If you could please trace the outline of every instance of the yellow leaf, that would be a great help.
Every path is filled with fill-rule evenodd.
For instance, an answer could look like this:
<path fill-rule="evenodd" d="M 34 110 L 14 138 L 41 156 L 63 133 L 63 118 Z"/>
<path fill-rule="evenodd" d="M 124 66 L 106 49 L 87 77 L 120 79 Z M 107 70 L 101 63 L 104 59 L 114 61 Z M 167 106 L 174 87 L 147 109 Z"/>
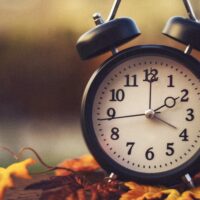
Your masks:
<path fill-rule="evenodd" d="M 133 182 L 126 182 L 125 185 L 126 186 L 130 189 L 129 191 L 121 196 L 120 200 L 138 200 L 139 197 L 143 197 L 143 195 L 147 194 L 145 193 L 150 193 L 147 195 L 153 194 L 157 192 L 159 192 L 163 190 L 165 188 L 157 187 L 141 185 L 137 184 Z"/>
<path fill-rule="evenodd" d="M 31 177 L 28 172 L 27 167 L 34 164 L 36 162 L 32 159 L 27 159 L 23 161 L 18 163 L 15 163 L 6 168 L 0 168 L 0 200 L 3 200 L 4 195 L 6 190 L 9 188 L 13 187 L 14 185 L 12 178 L 14 176 L 19 178 L 30 179 Z"/>
<path fill-rule="evenodd" d="M 91 171 L 99 169 L 100 167 L 99 165 L 91 155 L 85 155 L 81 157 L 76 159 L 68 160 L 65 161 L 60 164 L 59 163 L 59 167 L 64 167 L 72 170 L 76 172 L 85 171 Z M 71 173 L 65 170 L 58 169 L 57 171 L 56 169 L 56 175 L 59 176 L 69 175 Z"/>
<path fill-rule="evenodd" d="M 191 190 L 192 191 L 187 191 L 183 193 L 181 197 L 176 200 L 195 200 L 200 199 L 200 187 L 198 187 Z"/>
<path fill-rule="evenodd" d="M 180 195 L 180 194 L 177 190 L 173 189 L 170 189 L 162 191 L 163 194 L 167 194 L 168 195 L 166 199 L 167 200 L 177 200 L 177 199 Z"/>
<path fill-rule="evenodd" d="M 130 189 L 127 193 L 125 193 L 121 196 L 120 200 L 163 200 L 163 199 L 168 200 L 200 200 L 200 187 L 195 188 L 184 192 L 185 193 L 180 194 L 177 190 L 173 189 L 169 189 L 158 187 L 146 186 L 137 184 L 133 182 L 128 182 L 124 184 Z"/>
<path fill-rule="evenodd" d="M 180 197 L 180 193 L 177 190 L 173 189 L 167 189 L 169 190 L 164 190 L 160 192 L 152 193 L 147 193 L 141 197 L 136 200 L 155 200 L 153 199 L 160 200 L 158 199 L 162 200 L 164 199 L 167 200 L 177 200 L 178 197 Z"/>

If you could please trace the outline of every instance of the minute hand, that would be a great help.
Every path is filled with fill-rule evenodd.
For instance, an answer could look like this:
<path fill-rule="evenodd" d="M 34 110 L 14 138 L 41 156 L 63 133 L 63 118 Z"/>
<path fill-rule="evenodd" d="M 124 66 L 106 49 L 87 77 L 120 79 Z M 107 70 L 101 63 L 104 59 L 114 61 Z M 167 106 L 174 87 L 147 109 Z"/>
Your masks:
<path fill-rule="evenodd" d="M 132 117 L 145 116 L 145 115 L 143 112 L 142 114 L 128 115 L 124 116 L 120 116 L 107 118 L 99 118 L 98 120 L 102 121 L 105 120 L 111 120 L 115 119 L 128 118 Z"/>
<path fill-rule="evenodd" d="M 170 123 L 164 120 L 159 117 L 158 118 L 155 114 L 154 118 L 162 122 L 171 127 L 175 129 L 177 129 L 177 127 L 176 127 Z"/>

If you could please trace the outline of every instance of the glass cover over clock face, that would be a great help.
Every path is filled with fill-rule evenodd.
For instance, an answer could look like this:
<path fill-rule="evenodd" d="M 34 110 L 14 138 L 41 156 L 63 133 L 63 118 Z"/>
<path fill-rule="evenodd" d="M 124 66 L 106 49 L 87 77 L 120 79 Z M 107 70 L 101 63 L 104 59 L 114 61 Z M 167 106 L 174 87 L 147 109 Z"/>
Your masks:
<path fill-rule="evenodd" d="M 136 172 L 147 173 L 159 173 L 174 169 L 182 165 L 198 154 L 200 137 L 200 84 L 199 80 L 187 67 L 171 58 L 163 56 L 139 56 L 139 55 L 119 63 L 104 77 L 95 94 L 92 109 L 92 121 L 93 127 L 98 143 L 106 154 L 112 159 L 120 165 Z"/>

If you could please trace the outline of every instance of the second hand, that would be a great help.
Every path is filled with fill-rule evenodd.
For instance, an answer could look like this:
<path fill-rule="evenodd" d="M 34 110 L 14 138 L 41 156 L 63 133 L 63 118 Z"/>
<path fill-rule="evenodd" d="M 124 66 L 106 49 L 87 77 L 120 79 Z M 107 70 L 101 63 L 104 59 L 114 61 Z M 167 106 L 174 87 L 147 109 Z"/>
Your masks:
<path fill-rule="evenodd" d="M 98 120 L 102 121 L 107 120 L 119 119 L 123 118 L 136 117 L 141 116 L 145 116 L 144 112 L 143 114 L 130 115 L 122 116 L 115 117 L 105 118 L 99 118 Z"/>

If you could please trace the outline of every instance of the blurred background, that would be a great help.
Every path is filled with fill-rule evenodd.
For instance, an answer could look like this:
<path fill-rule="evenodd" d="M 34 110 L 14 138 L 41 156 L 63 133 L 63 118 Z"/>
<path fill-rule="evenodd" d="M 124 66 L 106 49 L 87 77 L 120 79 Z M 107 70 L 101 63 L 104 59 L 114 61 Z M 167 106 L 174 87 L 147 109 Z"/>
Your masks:
<path fill-rule="evenodd" d="M 78 37 L 85 32 L 94 26 L 92 18 L 92 14 L 97 11 L 101 13 L 104 18 L 108 16 L 113 0 L 22 0 L 0 0 L 0 146 L 6 146 L 16 151 L 25 146 L 33 147 L 50 164 L 56 164 L 66 159 L 79 156 L 89 152 L 83 140 L 79 121 L 81 100 L 85 85 L 94 71 L 97 69 L 100 63 L 112 54 L 109 53 L 88 61 L 81 61 L 78 56 L 75 48 Z M 132 17 L 136 21 L 143 34 L 135 40 L 121 47 L 120 50 L 134 45 L 145 44 L 163 44 L 182 49 L 185 47 L 177 43 L 162 35 L 161 32 L 168 19 L 172 16 L 187 16 L 182 0 L 123 0 L 120 8 L 117 17 L 124 16 Z M 0 154 L 0 166 L 6 165 L 12 161 L 6 153 L 1 151 Z M 200 16 L 200 0 L 191 0 L 196 12 L 197 16 Z M 199 57 L 198 53 L 194 51 L 194 56 Z"/>

